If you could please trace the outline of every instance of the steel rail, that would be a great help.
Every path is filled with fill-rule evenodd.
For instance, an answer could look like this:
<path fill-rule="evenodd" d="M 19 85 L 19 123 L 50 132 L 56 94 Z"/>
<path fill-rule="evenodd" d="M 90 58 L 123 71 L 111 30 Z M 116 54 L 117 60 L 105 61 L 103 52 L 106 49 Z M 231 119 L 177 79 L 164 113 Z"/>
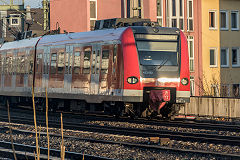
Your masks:
<path fill-rule="evenodd" d="M 133 143 L 118 141 L 101 140 L 85 138 L 81 138 L 74 136 L 64 136 L 64 139 L 68 138 L 75 139 L 79 141 L 88 141 L 94 143 L 114 144 L 122 145 L 128 147 L 137 148 L 148 149 L 153 149 L 161 151 L 171 152 L 176 153 L 201 155 L 202 156 L 210 155 L 215 157 L 220 158 L 229 159 L 227 158 L 234 159 L 240 159 L 240 155 L 238 154 L 230 154 L 214 152 L 199 150 L 182 149 L 176 148 L 165 147 L 156 145 L 141 144 L 137 143 Z M 14 132 L 22 133 L 27 134 L 34 134 L 34 132 L 33 131 L 21 130 L 14 130 Z M 50 136 L 58 137 L 62 137 L 61 136 L 60 134 L 50 134 Z M 46 135 L 46 133 L 45 132 L 41 132 L 41 135 Z M 55 154 L 55 150 L 52 149 L 51 152 L 54 151 L 54 156 Z M 41 154 L 42 152 L 42 147 L 41 149 Z M 35 147 L 34 145 L 33 149 Z M 80 156 L 82 156 L 81 153 Z M 70 152 L 73 153 L 75 152 Z M 1 147 L 1 143 L 0 145 Z M 71 158 L 73 158 L 72 156 Z M 86 158 L 87 160 L 87 157 Z M 102 157 L 101 158 L 102 160 Z"/>
<path fill-rule="evenodd" d="M 36 148 L 36 146 L 26 145 L 15 143 L 14 142 L 14 146 L 17 154 L 17 157 L 22 159 L 26 159 L 26 157 L 29 159 L 34 159 L 34 154 L 33 154 Z M 11 142 L 0 141 L 0 153 L 3 153 L 0 155 L 6 155 L 7 159 L 12 153 L 11 152 Z M 81 159 L 83 158 L 83 154 L 74 152 L 65 151 L 65 159 L 74 159 Z M 109 158 L 103 157 L 95 156 L 84 154 L 84 158 L 86 159 L 95 160 L 110 160 Z M 59 150 L 54 149 L 50 149 L 51 159 L 56 159 L 56 157 L 59 158 L 60 156 L 61 151 Z M 47 159 L 48 148 L 40 147 L 41 159 Z M 26 151 L 29 154 L 25 154 Z M 3 158 L 5 158 L 4 156 Z"/>
<path fill-rule="evenodd" d="M 233 146 L 233 145 L 238 146 L 240 145 L 240 136 L 226 136 L 215 134 L 198 133 L 186 132 L 173 131 L 165 130 L 143 129 L 133 128 L 113 127 L 114 126 L 104 126 L 88 124 L 80 123 L 76 123 L 64 122 L 64 129 L 87 131 L 103 133 L 111 134 L 126 135 L 132 136 L 147 137 L 153 137 L 168 138 L 176 140 L 190 141 L 197 142 L 208 143 L 221 144 Z M 14 122 L 18 123 L 20 122 L 26 124 L 32 125 L 34 120 L 30 119 L 25 119 L 21 118 L 11 117 L 11 121 Z M 58 128 L 60 128 L 60 122 L 52 121 L 49 120 L 49 127 Z M 45 126 L 45 120 L 38 120 L 38 125 Z M 2 120 L 2 117 L 0 117 L 0 120 Z"/>

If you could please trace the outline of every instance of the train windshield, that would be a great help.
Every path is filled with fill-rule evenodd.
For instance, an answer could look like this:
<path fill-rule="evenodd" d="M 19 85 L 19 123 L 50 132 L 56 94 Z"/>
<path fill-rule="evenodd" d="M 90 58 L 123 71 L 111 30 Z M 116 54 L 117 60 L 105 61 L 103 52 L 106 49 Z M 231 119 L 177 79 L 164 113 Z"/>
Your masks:
<path fill-rule="evenodd" d="M 168 66 L 178 66 L 178 42 L 176 41 L 136 41 L 139 55 L 140 64 L 146 66 L 144 65 L 151 66 L 163 66 L 161 65 Z"/>

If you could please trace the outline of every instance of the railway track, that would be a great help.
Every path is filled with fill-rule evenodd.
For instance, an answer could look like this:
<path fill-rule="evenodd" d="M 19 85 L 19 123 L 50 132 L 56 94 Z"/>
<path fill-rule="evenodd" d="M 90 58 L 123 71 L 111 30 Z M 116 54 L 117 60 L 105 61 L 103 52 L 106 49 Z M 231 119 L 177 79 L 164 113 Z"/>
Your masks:
<path fill-rule="evenodd" d="M 172 140 L 191 141 L 195 142 L 210 143 L 228 145 L 235 146 L 239 146 L 240 144 L 240 136 L 226 136 L 215 134 L 200 133 L 188 132 L 183 132 L 167 130 L 142 129 L 136 128 L 127 128 L 111 126 L 107 126 L 88 124 L 82 123 L 64 122 L 64 129 L 86 131 L 104 133 L 110 134 L 114 134 L 131 136 L 152 137 L 170 138 Z M 31 118 L 26 118 L 11 116 L 11 121 L 17 123 L 21 123 L 26 124 L 33 125 L 33 119 Z M 50 121 L 49 119 L 49 127 L 58 128 L 62 127 L 61 126 L 59 121 Z M 45 126 L 45 120 L 41 119 L 43 120 L 38 119 L 38 125 Z M 8 121 L 7 116 L 6 117 L 0 116 L 0 120 L 3 121 Z"/>
<path fill-rule="evenodd" d="M 176 154 L 185 154 L 198 156 L 202 157 L 207 156 L 211 156 L 216 158 L 231 159 L 239 159 L 240 155 L 235 154 L 231 154 L 219 153 L 207 151 L 197 150 L 181 149 L 166 147 L 161 146 L 157 145 L 142 144 L 138 144 L 125 142 L 120 141 L 120 142 L 116 141 L 104 140 L 100 140 L 84 138 L 80 138 L 75 136 L 64 136 L 64 139 L 69 139 L 67 138 L 76 139 L 76 141 L 88 141 L 92 143 L 97 143 L 110 144 L 114 145 L 115 144 L 127 147 L 133 148 L 137 148 L 151 150 L 155 150 L 163 152 L 170 152 Z M 35 146 L 22 145 L 18 144 L 14 144 L 16 150 L 21 150 L 21 152 L 25 152 L 27 151 L 30 156 L 32 152 L 33 153 Z M 66 159 L 78 159 L 82 158 L 82 154 L 71 152 L 66 152 Z M 15 132 L 19 134 L 30 134 L 34 135 L 35 133 L 36 132 L 25 130 L 13 130 L 13 132 Z M 11 144 L 8 142 L 0 142 L 0 154 L 1 152 L 1 147 L 5 146 L 6 145 L 8 149 L 11 149 Z M 51 149 L 50 152 L 52 156 L 60 155 L 60 151 L 59 150 Z M 85 156 L 86 159 L 107 159 L 109 158 L 98 157 L 86 155 Z M 47 149 L 45 148 L 41 148 L 41 154 L 47 154 Z M 57 134 L 50 134 L 51 137 L 56 137 L 61 138 L 61 135 Z M 47 134 L 44 132 L 41 132 L 42 137 L 43 136 Z M 8 130 L 7 126 L 3 129 Z M 43 155 L 43 159 L 47 156 Z"/>
<path fill-rule="evenodd" d="M 18 159 L 35 159 L 34 157 L 34 153 L 36 149 L 36 146 L 26 145 L 14 143 L 14 146 L 16 153 Z M 0 141 L 0 154 L 5 156 L 2 158 L 15 158 L 13 157 L 12 146 L 10 142 L 9 142 Z M 72 152 L 65 151 L 65 159 L 69 159 L 72 160 L 77 159 L 75 160 L 82 159 L 83 159 L 83 154 Z M 54 149 L 50 149 L 50 159 L 60 159 L 60 157 L 61 151 L 59 150 Z M 94 156 L 84 154 L 84 158 L 86 159 L 95 160 L 110 160 L 109 158 Z M 48 159 L 47 155 L 48 153 L 48 149 L 46 148 L 40 147 L 40 159 Z"/>
<path fill-rule="evenodd" d="M 112 116 L 104 115 L 88 114 L 88 115 L 77 113 L 75 113 L 63 112 L 65 121 L 69 119 L 77 121 L 86 120 L 113 121 L 124 122 L 140 124 L 151 125 L 157 126 L 178 127 L 184 128 L 199 129 L 203 129 L 219 131 L 238 132 L 240 132 L 240 123 L 235 124 L 231 123 L 214 123 L 198 122 L 191 120 L 185 120 L 187 119 L 182 120 L 168 121 L 164 120 L 154 119 L 151 120 L 142 118 L 134 119 L 134 120 L 127 117 L 121 117 L 117 118 Z M 28 110 L 23 110 L 14 108 L 15 112 L 20 112 L 27 115 L 28 118 L 30 116 L 28 115 L 33 115 L 32 111 Z M 56 117 L 60 117 L 58 113 L 50 112 L 48 116 L 53 117 L 56 119 Z M 45 119 L 45 113 L 41 111 L 42 115 L 40 114 L 37 116 L 41 119 Z M 0 116 L 7 116 L 7 112 L 6 114 L 0 113 Z"/>

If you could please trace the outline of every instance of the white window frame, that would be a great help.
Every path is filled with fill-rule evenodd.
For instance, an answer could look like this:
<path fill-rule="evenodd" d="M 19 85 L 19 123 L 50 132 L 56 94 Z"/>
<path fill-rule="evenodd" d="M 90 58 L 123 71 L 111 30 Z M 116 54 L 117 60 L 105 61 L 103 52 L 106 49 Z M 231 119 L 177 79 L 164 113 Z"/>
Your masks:
<path fill-rule="evenodd" d="M 210 50 L 214 50 L 215 51 L 214 54 L 214 59 L 215 57 L 214 61 L 215 59 L 215 64 L 213 65 L 209 64 L 212 69 L 213 68 L 218 66 L 218 62 L 217 64 L 218 60 L 218 53 L 217 55 L 218 51 L 217 53 L 217 48 L 209 48 L 209 62 L 210 64 L 211 60 L 210 58 L 211 58 L 210 54 Z"/>
<path fill-rule="evenodd" d="M 172 20 L 175 19 L 176 19 L 177 23 L 177 26 L 175 27 L 180 28 L 180 19 L 183 19 L 183 31 L 184 29 L 184 0 L 182 0 L 182 16 L 180 16 L 180 3 L 179 5 L 180 0 L 175 0 L 176 6 L 176 16 L 173 16 L 172 13 L 172 0 L 167 0 L 168 2 L 168 9 L 167 9 L 169 13 L 168 14 L 169 16 L 168 21 L 169 27 L 173 27 L 172 24 Z"/>
<path fill-rule="evenodd" d="M 161 23 L 163 26 L 163 0 L 160 0 L 161 6 L 161 12 L 162 10 L 161 16 L 158 16 L 157 14 L 157 20 L 160 19 L 161 19 Z M 156 2 L 157 2 L 157 1 L 156 0 Z M 158 12 L 158 11 L 157 10 L 157 12 Z"/>
<path fill-rule="evenodd" d="M 191 93 L 193 94 L 189 96 L 195 96 L 195 82 L 194 77 L 190 76 L 190 85 L 191 89 L 190 87 L 190 93 Z"/>
<path fill-rule="evenodd" d="M 18 14 L 10 14 L 9 21 L 10 26 L 18 26 L 22 23 L 20 22 L 21 20 L 20 15 Z M 17 19 L 18 23 L 16 24 L 15 24 L 11 22 L 15 19 Z"/>
<path fill-rule="evenodd" d="M 235 49 L 237 50 L 237 64 L 233 64 L 232 58 L 231 60 L 233 69 L 235 67 L 240 67 L 240 57 L 239 48 L 237 47 L 233 47 L 231 50 L 232 56 L 233 58 L 233 54 L 232 50 Z"/>
<path fill-rule="evenodd" d="M 193 2 L 193 0 L 192 0 L 188 0 L 187 3 L 187 31 L 189 32 L 193 32 L 194 30 L 194 18 L 193 20 L 194 16 L 194 12 L 193 5 L 194 7 Z M 191 1 L 192 3 L 192 17 L 189 17 L 189 2 Z M 188 29 L 190 28 L 189 25 L 189 21 L 192 20 L 193 30 Z"/>
<path fill-rule="evenodd" d="M 214 27 L 210 27 L 210 15 L 211 14 L 208 14 L 209 18 L 208 16 L 209 23 L 208 21 L 209 25 L 209 29 L 212 30 L 217 30 L 217 26 L 218 28 L 217 23 L 217 10 L 216 10 L 212 9 L 214 10 L 209 10 L 209 13 L 211 12 L 215 13 L 214 19 L 215 21 L 214 22 L 215 26 Z"/>
<path fill-rule="evenodd" d="M 219 15 L 220 19 L 220 29 L 223 30 L 229 30 L 229 12 L 226 10 L 220 10 L 220 17 Z M 225 13 L 226 15 L 226 27 L 225 28 L 221 27 L 221 22 L 222 24 L 221 17 L 221 13 Z"/>
<path fill-rule="evenodd" d="M 221 47 L 220 53 L 220 63 L 221 67 L 225 68 L 223 67 L 229 67 L 229 48 L 227 48 L 223 47 L 222 49 Z M 221 56 L 222 55 L 221 51 L 224 50 L 226 51 L 226 57 L 227 59 L 226 60 L 227 64 L 226 65 L 222 65 L 221 62 L 222 57 Z"/>
<path fill-rule="evenodd" d="M 239 11 L 237 10 L 232 10 L 231 12 L 231 16 L 230 14 L 231 20 L 231 29 L 232 31 L 239 30 Z M 236 17 L 237 23 L 236 21 L 237 25 L 237 28 L 232 28 L 232 16 L 231 17 L 232 14 L 232 13 L 236 13 L 237 15 L 237 19 Z"/>
<path fill-rule="evenodd" d="M 91 2 L 95 2 L 96 8 L 96 12 L 95 10 L 96 14 L 96 18 L 91 18 L 91 7 L 90 6 L 92 5 L 89 6 L 90 8 L 89 7 L 90 11 L 90 26 L 89 24 L 91 30 L 91 21 L 96 21 L 98 16 L 97 13 L 97 0 L 89 0 L 89 5 L 90 3 Z"/>
<path fill-rule="evenodd" d="M 188 43 L 188 47 L 189 59 L 189 70 L 190 68 L 190 62 L 192 59 L 193 63 L 193 70 L 190 70 L 190 72 L 194 72 L 195 68 L 194 67 L 194 37 L 192 36 L 188 36 L 187 39 Z M 192 46 L 193 44 L 192 48 L 193 46 L 193 57 L 190 57 L 190 42 L 192 42 Z M 190 38 L 191 37 L 193 38 Z"/>
<path fill-rule="evenodd" d="M 90 16 L 90 20 L 97 20 L 97 0 L 90 0 L 91 3 L 92 1 L 96 2 L 96 18 L 91 18 Z"/>

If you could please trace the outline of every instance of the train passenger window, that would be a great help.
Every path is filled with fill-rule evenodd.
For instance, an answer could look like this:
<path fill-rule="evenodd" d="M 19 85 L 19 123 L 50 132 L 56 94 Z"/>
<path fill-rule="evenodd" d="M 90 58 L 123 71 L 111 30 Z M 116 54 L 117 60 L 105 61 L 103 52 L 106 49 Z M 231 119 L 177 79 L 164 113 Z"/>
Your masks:
<path fill-rule="evenodd" d="M 29 63 L 29 74 L 32 74 L 33 72 L 33 56 L 32 55 L 28 55 L 30 56 Z"/>
<path fill-rule="evenodd" d="M 37 54 L 37 62 L 36 71 L 37 73 L 41 73 L 41 65 L 42 67 L 41 63 L 42 59 L 42 54 Z"/>
<path fill-rule="evenodd" d="M 79 74 L 80 72 L 80 66 L 81 58 L 79 50 L 78 52 L 75 52 L 74 55 L 74 72 L 73 70 L 74 74 Z"/>
<path fill-rule="evenodd" d="M 98 49 L 96 57 L 96 74 L 100 74 L 99 73 L 100 59 L 100 51 Z"/>
<path fill-rule="evenodd" d="M 102 64 L 101 73 L 103 74 L 107 74 L 108 72 L 109 57 L 109 50 L 103 50 L 102 53 Z"/>
<path fill-rule="evenodd" d="M 113 63 L 115 63 L 117 55 L 118 47 L 119 46 L 115 44 L 114 46 L 113 55 Z"/>
<path fill-rule="evenodd" d="M 84 53 L 84 63 L 83 70 L 83 74 L 89 74 L 90 72 L 90 63 L 91 55 L 91 51 L 89 48 L 85 50 Z"/>
<path fill-rule="evenodd" d="M 65 74 L 68 74 L 69 60 L 69 54 L 70 53 L 66 52 L 65 57 Z"/>
<path fill-rule="evenodd" d="M 92 72 L 90 73 L 95 74 L 95 66 L 96 56 L 95 51 L 93 51 L 92 60 Z"/>
<path fill-rule="evenodd" d="M 2 63 L 1 54 L 0 57 L 0 76 L 2 73 Z"/>
<path fill-rule="evenodd" d="M 56 74 L 56 66 L 57 62 L 56 64 L 57 60 L 57 53 L 52 53 L 51 58 L 51 74 Z"/>
<path fill-rule="evenodd" d="M 66 53 L 62 52 L 58 54 L 58 74 L 62 74 L 64 69 L 64 54 Z"/>
<path fill-rule="evenodd" d="M 12 74 L 13 70 L 13 57 L 9 57 L 8 61 L 9 60 L 8 62 L 9 74 Z"/>
<path fill-rule="evenodd" d="M 18 73 L 24 74 L 25 70 L 25 56 L 23 55 L 20 57 L 19 58 L 20 62 L 19 63 L 20 67 L 19 65 L 19 70 L 20 72 Z"/>

